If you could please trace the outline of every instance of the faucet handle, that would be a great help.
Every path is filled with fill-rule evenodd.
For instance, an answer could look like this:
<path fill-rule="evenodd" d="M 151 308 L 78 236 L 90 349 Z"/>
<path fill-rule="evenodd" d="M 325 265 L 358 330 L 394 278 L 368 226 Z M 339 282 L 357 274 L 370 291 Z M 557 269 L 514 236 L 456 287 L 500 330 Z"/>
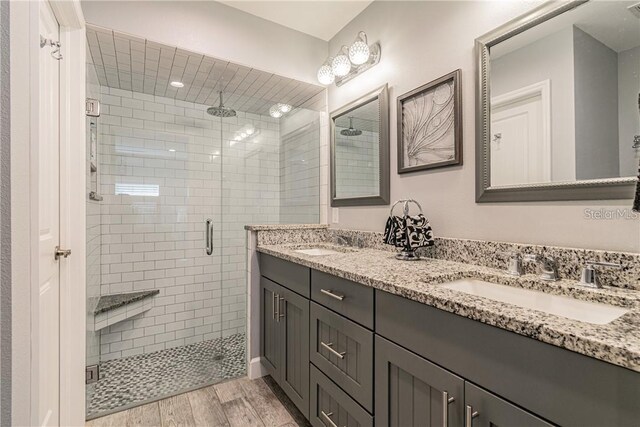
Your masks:
<path fill-rule="evenodd" d="M 524 262 L 531 262 L 536 264 L 538 271 L 540 275 L 540 279 L 547 281 L 557 281 L 558 279 L 557 263 L 554 257 L 535 254 L 526 254 L 522 257 Z"/>
<path fill-rule="evenodd" d="M 599 280 L 596 269 L 593 268 L 596 266 L 605 267 L 609 268 L 622 269 L 622 265 L 620 263 L 616 263 L 593 261 L 590 260 L 586 261 L 581 274 L 580 284 L 587 287 L 596 288 L 601 289 L 602 285 Z"/>

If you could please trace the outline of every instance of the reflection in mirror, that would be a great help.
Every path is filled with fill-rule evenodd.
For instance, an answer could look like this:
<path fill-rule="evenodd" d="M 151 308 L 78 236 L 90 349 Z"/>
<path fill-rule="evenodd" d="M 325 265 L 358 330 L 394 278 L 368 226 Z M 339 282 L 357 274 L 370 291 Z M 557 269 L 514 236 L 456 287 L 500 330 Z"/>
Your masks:
<path fill-rule="evenodd" d="M 635 135 L 640 135 L 639 97 L 640 93 L 640 16 L 630 7 L 634 1 L 597 2 L 593 1 L 570 10 L 490 47 L 490 187 L 529 184 L 566 182 L 634 176 L 637 171 L 640 148 L 633 148 Z"/>
<path fill-rule="evenodd" d="M 331 206 L 341 206 L 385 205 L 389 203 L 389 142 L 388 89 L 386 85 L 331 113 Z"/>
<path fill-rule="evenodd" d="M 380 112 L 379 99 L 375 99 L 335 119 L 335 177 L 336 189 L 335 194 L 337 198 L 348 198 L 368 196 L 376 196 L 380 194 L 379 145 Z"/>

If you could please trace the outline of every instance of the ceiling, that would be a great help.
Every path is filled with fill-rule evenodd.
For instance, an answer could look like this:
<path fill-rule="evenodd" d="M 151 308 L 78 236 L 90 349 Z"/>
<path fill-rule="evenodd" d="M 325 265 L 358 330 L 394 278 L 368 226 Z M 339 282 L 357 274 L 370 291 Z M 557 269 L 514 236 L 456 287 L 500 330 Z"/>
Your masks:
<path fill-rule="evenodd" d="M 219 0 L 222 3 L 253 15 L 310 35 L 323 40 L 328 41 L 348 23 L 367 7 L 371 4 L 373 0 L 327 1 L 301 0 L 297 1 L 246 0 Z"/>
<path fill-rule="evenodd" d="M 219 101 L 219 90 L 223 91 L 225 106 L 241 111 L 257 114 L 267 114 L 270 107 L 276 103 L 285 103 L 297 107 L 319 109 L 324 106 L 324 87 L 298 81 L 174 47 L 160 44 L 141 38 L 91 25 L 87 25 L 87 41 L 91 56 L 90 61 L 94 64 L 100 85 L 110 87 L 207 105 L 217 105 Z M 183 88 L 175 88 L 169 85 L 171 81 L 180 81 L 185 84 Z"/>
<path fill-rule="evenodd" d="M 502 42 L 491 48 L 491 57 L 494 59 L 523 47 L 550 35 L 568 28 L 574 25 L 601 42 L 617 53 L 640 45 L 640 18 L 629 11 L 627 7 L 637 4 L 637 0 L 631 1 L 600 1 L 588 2 Z"/>

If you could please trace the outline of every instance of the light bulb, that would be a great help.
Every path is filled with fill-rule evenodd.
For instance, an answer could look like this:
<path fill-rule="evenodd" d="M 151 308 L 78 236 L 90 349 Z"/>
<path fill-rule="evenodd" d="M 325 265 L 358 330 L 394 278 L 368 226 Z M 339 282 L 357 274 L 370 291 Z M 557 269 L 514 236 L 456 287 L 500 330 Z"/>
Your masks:
<path fill-rule="evenodd" d="M 347 75 L 351 69 L 351 63 L 348 57 L 344 54 L 340 54 L 333 59 L 331 68 L 334 75 L 338 77 L 342 77 Z"/>
<path fill-rule="evenodd" d="M 281 103 L 277 105 L 282 113 L 287 113 L 291 111 L 292 107 L 291 105 L 287 104 L 285 104 Z"/>
<path fill-rule="evenodd" d="M 254 132 L 255 131 L 253 127 L 248 127 L 250 128 L 247 128 L 245 132 L 246 132 L 247 135 L 252 135 Z"/>
<path fill-rule="evenodd" d="M 276 105 L 274 105 L 270 108 L 269 113 L 273 118 L 280 118 L 282 115 L 282 113 L 278 107 L 277 103 Z"/>
<path fill-rule="evenodd" d="M 245 138 L 247 135 L 246 133 L 242 132 L 240 135 L 241 138 Z"/>
<path fill-rule="evenodd" d="M 317 76 L 318 80 L 321 84 L 328 85 L 333 83 L 335 79 L 331 66 L 324 64 L 326 65 L 323 65 L 319 68 Z"/>
<path fill-rule="evenodd" d="M 172 87 L 179 88 L 183 88 L 184 86 L 184 84 L 182 82 L 178 81 L 174 81 L 170 82 L 170 84 Z"/>
<path fill-rule="evenodd" d="M 368 45 L 362 40 L 359 39 L 350 46 L 349 51 L 349 58 L 352 63 L 356 65 L 361 65 L 368 61 L 370 56 L 370 50 Z"/>

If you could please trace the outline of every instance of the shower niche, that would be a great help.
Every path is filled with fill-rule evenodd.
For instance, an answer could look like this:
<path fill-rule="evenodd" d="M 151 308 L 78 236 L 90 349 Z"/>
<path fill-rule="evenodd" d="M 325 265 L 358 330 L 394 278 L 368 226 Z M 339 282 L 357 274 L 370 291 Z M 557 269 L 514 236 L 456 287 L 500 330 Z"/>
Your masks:
<path fill-rule="evenodd" d="M 88 184 L 102 200 L 87 199 L 87 299 L 87 365 L 100 365 L 100 380 L 87 386 L 87 419 L 245 374 L 246 280 L 246 223 L 318 223 L 320 218 L 320 119 L 326 109 L 324 88 L 90 25 L 87 29 L 87 96 L 100 101 L 100 117 L 87 118 L 95 120 L 95 157 L 88 148 Z M 94 139 L 88 134 L 89 148 Z"/>

